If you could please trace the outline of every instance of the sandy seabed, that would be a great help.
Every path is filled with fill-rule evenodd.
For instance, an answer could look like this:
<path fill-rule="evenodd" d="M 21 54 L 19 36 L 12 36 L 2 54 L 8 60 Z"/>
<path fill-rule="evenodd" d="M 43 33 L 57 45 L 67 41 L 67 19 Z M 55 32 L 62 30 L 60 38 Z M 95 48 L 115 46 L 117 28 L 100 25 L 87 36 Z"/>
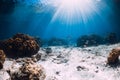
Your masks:
<path fill-rule="evenodd" d="M 46 56 L 44 55 L 42 56 L 43 61 L 40 60 L 38 63 L 42 65 L 45 68 L 47 77 L 46 76 L 46 80 L 120 80 L 120 69 L 119 65 L 115 67 L 112 67 L 106 64 L 109 53 L 112 49 L 120 46 L 120 44 L 116 44 L 114 45 L 103 45 L 92 47 L 85 48 L 71 47 L 67 48 L 63 47 L 51 47 L 53 51 L 52 53 Z M 41 52 L 44 54 L 44 52 L 42 52 L 42 50 L 38 51 Z"/>
<path fill-rule="evenodd" d="M 45 48 L 40 48 L 38 54 L 41 54 L 41 60 L 40 60 L 36 63 L 42 65 L 45 69 L 46 75 L 46 79 L 44 80 L 120 80 L 120 67 L 119 65 L 112 67 L 106 64 L 109 53 L 113 48 L 120 47 L 120 43 L 112 45 L 101 45 L 93 47 L 82 48 L 76 47 L 63 47 L 65 46 L 48 47 L 52 49 L 52 53 L 47 54 L 45 51 Z M 13 62 L 6 60 L 4 64 L 4 69 L 6 69 L 10 68 L 10 64 Z M 2 75 L 0 71 L 0 78 L 4 78 L 2 77 L 6 76 L 3 80 L 7 80 L 7 76 L 8 75 Z M 20 64 L 15 64 L 14 69 L 16 69 L 19 65 Z"/>

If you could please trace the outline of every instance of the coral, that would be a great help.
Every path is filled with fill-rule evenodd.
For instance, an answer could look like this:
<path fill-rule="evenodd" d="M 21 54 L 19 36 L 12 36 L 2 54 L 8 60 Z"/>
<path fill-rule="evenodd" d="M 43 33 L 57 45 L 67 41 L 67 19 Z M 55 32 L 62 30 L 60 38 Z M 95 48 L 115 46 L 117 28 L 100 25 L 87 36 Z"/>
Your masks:
<path fill-rule="evenodd" d="M 4 68 L 3 67 L 3 64 L 5 60 L 6 57 L 4 51 L 2 50 L 0 50 L 0 69 Z"/>
<path fill-rule="evenodd" d="M 14 35 L 13 37 L 7 40 L 5 40 L 1 42 L 0 43 L 0 48 L 4 50 L 4 51 L 8 57 L 14 57 L 12 58 L 17 57 L 21 57 L 30 56 L 38 52 L 39 50 L 39 46 L 33 37 L 23 34 L 19 34 L 21 33 Z"/>
<path fill-rule="evenodd" d="M 118 62 L 119 60 L 120 51 L 120 47 L 113 49 L 110 53 L 107 59 L 107 63 L 110 64 L 114 64 Z"/>
<path fill-rule="evenodd" d="M 41 65 L 35 63 L 30 60 L 26 60 L 26 62 L 22 65 L 18 71 L 10 72 L 11 78 L 13 80 L 45 80 L 46 77 L 44 69 Z"/>
<path fill-rule="evenodd" d="M 77 46 L 79 47 L 80 46 L 84 47 L 85 46 L 92 46 L 100 44 L 104 43 L 103 42 L 103 41 L 102 37 L 98 35 L 93 34 L 91 35 L 84 35 L 77 39 Z"/>

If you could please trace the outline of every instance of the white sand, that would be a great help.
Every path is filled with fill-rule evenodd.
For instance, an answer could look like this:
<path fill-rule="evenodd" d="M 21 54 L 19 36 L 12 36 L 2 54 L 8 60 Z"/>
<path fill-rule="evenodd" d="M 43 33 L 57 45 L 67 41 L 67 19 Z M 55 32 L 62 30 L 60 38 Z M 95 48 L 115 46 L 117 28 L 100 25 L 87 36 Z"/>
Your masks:
<path fill-rule="evenodd" d="M 46 54 L 42 49 L 38 52 L 41 53 L 42 53 L 42 60 L 41 60 L 37 63 L 40 64 L 45 68 L 46 72 L 46 80 L 120 80 L 120 67 L 118 66 L 114 68 L 107 65 L 106 64 L 107 57 L 109 53 L 113 48 L 118 47 L 120 46 L 120 44 L 114 44 L 116 45 L 105 46 L 107 45 L 102 45 L 95 47 L 82 48 L 72 47 L 67 48 L 63 47 L 51 47 L 53 51 L 53 52 L 48 55 L 44 55 Z"/>

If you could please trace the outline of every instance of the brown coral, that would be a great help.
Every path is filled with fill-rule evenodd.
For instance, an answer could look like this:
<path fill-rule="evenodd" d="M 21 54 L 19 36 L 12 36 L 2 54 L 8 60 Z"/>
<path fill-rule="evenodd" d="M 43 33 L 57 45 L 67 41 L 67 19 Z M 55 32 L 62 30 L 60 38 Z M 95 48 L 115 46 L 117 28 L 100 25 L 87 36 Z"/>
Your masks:
<path fill-rule="evenodd" d="M 39 48 L 39 46 L 35 39 L 32 37 L 28 35 L 22 34 L 16 34 L 16 35 L 9 39 L 4 41 L 0 42 L 0 48 L 4 50 L 4 51 L 8 57 L 21 57 L 30 56 L 38 52 Z"/>
<path fill-rule="evenodd" d="M 11 76 L 12 80 L 45 80 L 46 75 L 45 74 L 44 68 L 40 65 L 33 62 L 29 60 L 27 60 L 21 67 L 17 72 L 15 72 L 11 73 Z"/>
<path fill-rule="evenodd" d="M 107 63 L 110 64 L 114 64 L 118 62 L 119 60 L 120 51 L 120 47 L 113 49 L 110 53 L 107 59 Z"/>
<path fill-rule="evenodd" d="M 5 60 L 6 57 L 4 51 L 2 50 L 0 50 L 0 69 L 4 68 L 3 67 L 3 64 Z"/>

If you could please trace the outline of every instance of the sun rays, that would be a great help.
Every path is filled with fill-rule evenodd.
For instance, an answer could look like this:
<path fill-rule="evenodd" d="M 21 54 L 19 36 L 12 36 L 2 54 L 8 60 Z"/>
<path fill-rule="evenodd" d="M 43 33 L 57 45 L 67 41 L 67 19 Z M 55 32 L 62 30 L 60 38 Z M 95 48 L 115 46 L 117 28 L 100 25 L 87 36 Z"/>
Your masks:
<path fill-rule="evenodd" d="M 108 23 L 107 18 L 109 17 L 108 15 L 111 10 L 110 9 L 108 5 L 102 0 L 39 0 L 38 4 L 37 5 L 38 7 L 36 9 L 37 15 L 43 15 L 43 17 L 44 21 L 48 20 L 47 25 L 46 23 L 45 29 L 43 33 L 43 37 L 48 37 L 48 35 L 55 36 L 55 37 L 58 36 L 64 37 L 69 35 L 78 36 L 83 34 L 96 33 L 100 33 L 95 31 L 98 30 L 106 31 L 109 26 L 108 25 Z M 39 26 L 41 22 L 36 21 L 38 22 L 38 24 Z M 41 18 L 39 17 L 37 18 L 41 20 Z M 42 25 L 44 23 L 43 21 Z M 105 27 L 106 26 L 108 27 Z"/>
<path fill-rule="evenodd" d="M 95 15 L 93 14 L 98 12 L 98 8 L 96 6 L 97 2 L 100 2 L 100 0 L 41 0 L 41 3 L 50 7 L 50 6 L 54 7 L 55 11 L 55 12 L 51 21 L 51 23 L 53 23 L 57 21 L 61 21 L 59 22 L 64 23 L 68 25 L 76 24 L 81 22 L 85 22 L 85 24 L 88 19 L 89 17 L 90 19 L 91 15 Z"/>

